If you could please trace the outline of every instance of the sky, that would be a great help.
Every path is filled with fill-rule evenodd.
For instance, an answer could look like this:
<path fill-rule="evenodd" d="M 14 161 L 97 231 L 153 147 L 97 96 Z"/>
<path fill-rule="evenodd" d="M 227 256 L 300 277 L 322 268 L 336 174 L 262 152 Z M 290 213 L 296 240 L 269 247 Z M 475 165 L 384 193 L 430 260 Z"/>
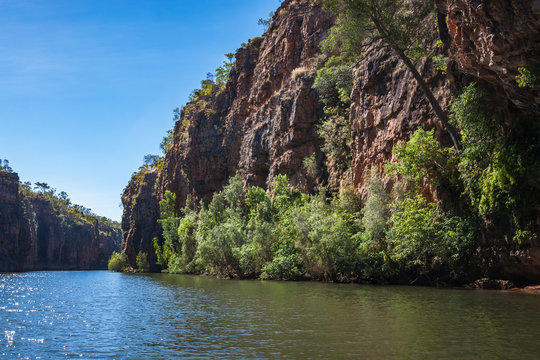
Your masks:
<path fill-rule="evenodd" d="M 120 196 L 131 175 L 141 165 L 145 154 L 160 154 L 159 144 L 168 129 L 173 127 L 173 108 L 184 106 L 191 91 L 200 86 L 200 81 L 223 62 L 225 53 L 233 52 L 250 38 L 261 35 L 264 29 L 256 23 L 279 6 L 279 0 L 51 0 L 0 0 L 0 126 L 0 159 L 7 159 L 22 181 L 45 182 L 59 191 L 66 191 L 73 202 L 91 208 L 96 214 L 120 221 L 122 212 Z"/>

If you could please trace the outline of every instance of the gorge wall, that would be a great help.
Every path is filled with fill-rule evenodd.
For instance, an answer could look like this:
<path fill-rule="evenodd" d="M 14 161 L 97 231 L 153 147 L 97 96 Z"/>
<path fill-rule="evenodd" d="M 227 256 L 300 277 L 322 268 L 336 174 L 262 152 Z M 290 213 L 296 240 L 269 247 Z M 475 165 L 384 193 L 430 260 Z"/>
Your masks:
<path fill-rule="evenodd" d="M 54 201 L 38 194 L 24 195 L 19 192 L 19 179 L 17 173 L 8 173 L 0 171 L 0 271 L 55 270 L 100 269 L 106 269 L 108 260 L 113 251 L 120 251 L 121 234 L 120 229 L 98 221 L 94 222 L 87 221 L 83 216 L 71 213 L 62 208 L 55 205 Z"/>
<path fill-rule="evenodd" d="M 246 184 L 266 187 L 276 174 L 286 174 L 294 186 L 308 193 L 328 181 L 328 172 L 312 176 L 303 165 L 304 158 L 313 155 L 319 166 L 325 161 L 316 127 L 323 117 L 323 109 L 317 93 L 312 87 L 317 71 L 324 63 L 319 47 L 334 22 L 334 18 L 312 2 L 285 0 L 279 8 L 263 38 L 253 39 L 236 52 L 236 62 L 223 91 L 187 104 L 174 128 L 174 143 L 165 156 L 162 167 L 135 174 L 123 193 L 122 246 L 133 266 L 138 251 L 148 252 L 150 263 L 156 262 L 151 239 L 160 235 L 159 216 L 159 201 L 167 189 L 175 193 L 178 210 L 183 206 L 188 195 L 197 203 L 223 188 L 228 178 L 241 169 Z M 484 1 L 437 0 L 439 37 L 444 43 L 444 51 L 452 59 L 446 76 L 435 70 L 430 59 L 424 60 L 418 68 L 442 106 L 446 110 L 455 93 L 471 80 L 488 90 L 511 126 L 520 113 L 538 114 L 539 92 L 518 88 L 515 79 L 519 67 L 531 60 L 537 61 L 540 24 L 539 2 L 512 0 Z M 373 49 L 355 67 L 349 120 L 351 129 L 351 170 L 341 180 L 341 187 L 351 185 L 361 194 L 365 195 L 370 168 L 376 168 L 390 189 L 392 180 L 383 174 L 383 164 L 392 158 L 392 150 L 396 144 L 407 140 L 417 128 L 432 129 L 442 144 L 450 146 L 451 142 L 440 127 L 423 93 L 401 60 L 387 49 Z M 518 251 L 506 251 L 501 257 L 501 276 L 523 276 L 530 279 L 540 279 L 540 253 L 536 246 Z"/>

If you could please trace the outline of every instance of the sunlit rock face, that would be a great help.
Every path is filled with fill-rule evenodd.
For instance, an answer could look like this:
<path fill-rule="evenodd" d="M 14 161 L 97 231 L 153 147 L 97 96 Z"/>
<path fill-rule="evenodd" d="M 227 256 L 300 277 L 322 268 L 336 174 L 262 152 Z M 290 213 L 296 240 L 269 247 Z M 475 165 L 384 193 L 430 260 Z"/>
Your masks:
<path fill-rule="evenodd" d="M 122 201 L 124 210 L 122 220 L 122 250 L 127 254 L 132 266 L 136 266 L 135 260 L 139 251 L 148 253 L 148 259 L 151 264 L 156 261 L 152 240 L 159 232 L 159 225 L 157 222 L 159 215 L 158 195 L 155 188 L 157 176 L 156 172 L 143 173 L 141 178 L 133 177 L 128 185 L 124 190 L 122 197 Z"/>
<path fill-rule="evenodd" d="M 307 1 L 284 1 L 277 11 L 272 24 L 263 38 L 255 38 L 236 51 L 236 64 L 223 91 L 216 95 L 201 97 L 199 101 L 185 107 L 181 118 L 176 124 L 174 130 L 174 143 L 165 156 L 164 165 L 158 174 L 144 174 L 141 181 L 135 176 L 126 188 L 123 196 L 124 212 L 122 224 L 123 232 L 123 248 L 133 265 L 138 251 L 148 251 L 151 263 L 154 258 L 152 238 L 159 235 L 161 230 L 156 222 L 159 217 L 159 201 L 167 189 L 176 193 L 178 210 L 183 206 L 189 194 L 197 204 L 201 199 L 209 199 L 214 192 L 221 190 L 229 178 L 242 168 L 246 184 L 266 187 L 276 174 L 287 174 L 293 185 L 305 191 L 313 190 L 316 180 L 309 175 L 303 165 L 304 158 L 313 154 L 321 161 L 320 140 L 317 134 L 316 126 L 322 116 L 322 107 L 312 86 L 319 61 L 319 45 L 333 23 L 333 17 L 323 12 L 319 6 Z"/>
<path fill-rule="evenodd" d="M 55 207 L 48 199 L 38 196 L 24 197 L 19 192 L 19 175 L 0 172 L 0 271 L 14 271 L 56 269 L 68 270 L 73 269 L 107 269 L 107 262 L 113 251 L 120 251 L 121 234 L 120 230 L 98 222 L 91 223 L 80 217 L 70 217 Z"/>

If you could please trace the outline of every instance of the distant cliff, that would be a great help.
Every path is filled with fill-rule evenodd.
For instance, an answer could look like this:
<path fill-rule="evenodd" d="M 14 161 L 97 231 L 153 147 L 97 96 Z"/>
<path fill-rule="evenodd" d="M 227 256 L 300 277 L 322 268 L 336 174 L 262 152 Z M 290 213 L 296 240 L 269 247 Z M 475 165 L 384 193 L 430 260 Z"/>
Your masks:
<path fill-rule="evenodd" d="M 0 171 L 0 271 L 53 270 L 97 269 L 106 269 L 108 259 L 113 251 L 118 251 L 120 247 L 121 235 L 120 229 L 98 220 L 92 220 L 80 213 L 61 205 L 59 200 L 48 198 L 42 194 L 32 193 L 22 194 L 19 190 L 19 179 L 17 173 L 8 173 Z"/>
<path fill-rule="evenodd" d="M 351 186 L 365 198 L 371 169 L 376 168 L 389 191 L 394 180 L 383 172 L 384 163 L 394 158 L 392 151 L 397 144 L 408 140 L 416 128 L 433 129 L 440 143 L 450 147 L 450 139 L 435 121 L 435 116 L 424 94 L 400 59 L 387 48 L 374 48 L 354 66 L 349 116 L 351 165 L 348 172 L 338 173 L 323 165 L 325 157 L 320 147 L 324 141 L 316 129 L 324 118 L 324 110 L 318 93 L 312 87 L 318 70 L 325 64 L 319 47 L 334 23 L 334 17 L 312 2 L 287 0 L 282 3 L 264 37 L 253 39 L 236 51 L 236 62 L 222 91 L 202 96 L 186 105 L 174 129 L 174 141 L 159 167 L 135 174 L 123 193 L 124 214 L 122 220 L 123 239 L 122 246 L 134 267 L 136 254 L 140 251 L 148 252 L 150 264 L 156 261 L 151 239 L 160 236 L 159 203 L 167 189 L 176 194 L 176 209 L 182 208 L 188 195 L 197 203 L 222 189 L 228 179 L 240 169 L 245 183 L 266 188 L 276 174 L 286 174 L 294 187 L 308 193 L 327 184 L 340 189 Z M 524 131 L 523 117 L 538 117 L 540 102 L 538 92 L 519 87 L 515 80 L 522 65 L 539 60 L 540 8 L 537 1 L 502 0 L 498 1 L 477 1 L 437 0 L 437 33 L 433 40 L 443 42 L 440 51 L 450 58 L 447 74 L 438 72 L 428 57 L 417 67 L 443 108 L 448 109 L 451 102 L 466 85 L 474 81 L 487 93 L 487 100 L 504 119 L 504 132 Z M 494 276 L 540 280 L 540 249 L 535 243 L 505 246 L 504 235 L 508 218 L 489 222 L 480 236 L 482 248 Z M 460 206 L 460 195 L 431 191 L 434 198 Z M 303 165 L 309 155 L 321 170 L 315 175 Z M 536 226 L 540 226 L 540 209 L 536 208 Z M 532 181 L 531 189 L 538 188 L 537 179 Z"/>

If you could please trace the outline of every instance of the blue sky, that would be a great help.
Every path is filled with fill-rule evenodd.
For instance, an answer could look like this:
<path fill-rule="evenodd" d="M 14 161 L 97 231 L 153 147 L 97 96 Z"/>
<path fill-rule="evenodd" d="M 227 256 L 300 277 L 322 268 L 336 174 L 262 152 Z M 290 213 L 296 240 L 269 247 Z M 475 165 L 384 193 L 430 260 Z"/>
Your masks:
<path fill-rule="evenodd" d="M 0 158 L 7 159 L 22 181 L 42 181 L 69 194 L 73 202 L 89 207 L 96 213 L 117 220 L 121 219 L 120 195 L 131 175 L 141 165 L 144 154 L 159 154 L 159 144 L 167 129 L 172 128 L 173 109 L 184 105 L 190 92 L 225 59 L 223 54 L 235 51 L 241 43 L 261 34 L 263 30 L 256 21 L 278 7 L 279 0 L 199 0 L 0 0 L 0 128 Z"/>

